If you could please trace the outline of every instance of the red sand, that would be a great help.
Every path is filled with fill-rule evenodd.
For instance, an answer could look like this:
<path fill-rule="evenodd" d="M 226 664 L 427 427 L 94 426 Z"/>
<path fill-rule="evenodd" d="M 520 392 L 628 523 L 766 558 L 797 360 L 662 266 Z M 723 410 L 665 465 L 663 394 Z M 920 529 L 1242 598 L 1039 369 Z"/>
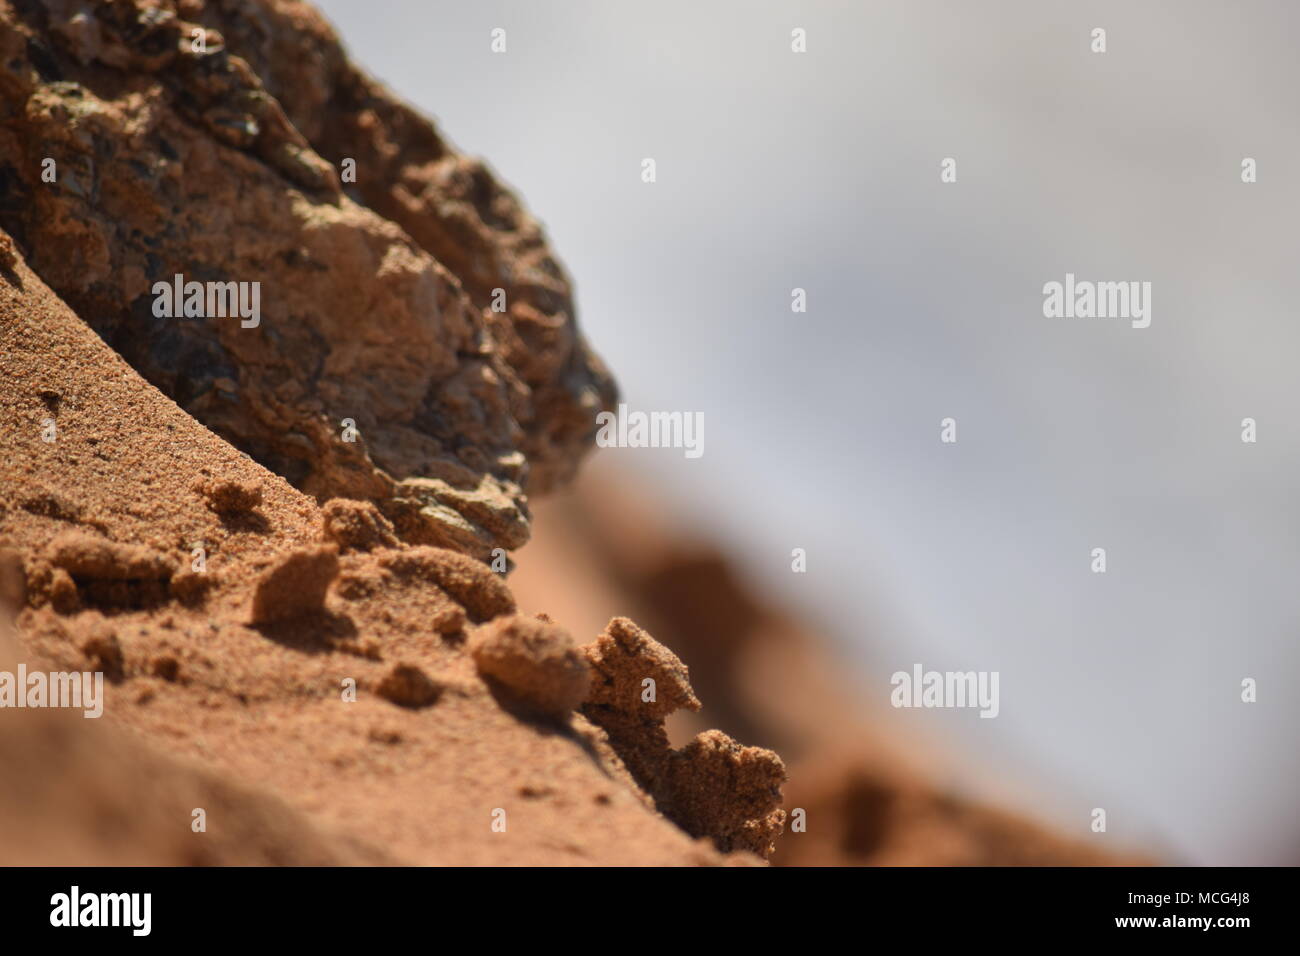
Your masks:
<path fill-rule="evenodd" d="M 694 840 L 654 811 L 599 729 L 578 713 L 541 717 L 498 701 L 466 649 L 481 624 L 510 613 L 514 602 L 499 576 L 474 559 L 433 548 L 390 544 L 351 506 L 321 507 L 211 434 L 138 377 L 20 262 L 0 285 L 0 338 L 5 388 L 0 397 L 0 430 L 7 453 L 0 492 L 0 545 L 24 566 L 17 626 L 30 668 L 82 671 L 115 660 L 102 723 L 61 714 L 0 710 L 0 746 L 18 772 L 5 773 L 0 854 L 6 862 L 233 862 L 378 861 L 461 864 L 596 863 L 687 864 L 724 862 L 708 840 Z M 248 491 L 223 495 L 232 507 L 214 511 L 204 483 L 219 477 Z M 105 806 L 143 809 L 101 834 Z M 206 550 L 206 572 L 188 573 L 194 546 Z M 207 809 L 207 833 L 190 832 L 195 807 Z M 43 421 L 55 418 L 57 441 L 42 442 Z M 492 830 L 496 810 L 505 810 L 506 832 Z M 577 694 L 567 687 L 558 702 L 572 705 Z M 355 702 L 346 701 L 347 681 L 355 682 Z"/>

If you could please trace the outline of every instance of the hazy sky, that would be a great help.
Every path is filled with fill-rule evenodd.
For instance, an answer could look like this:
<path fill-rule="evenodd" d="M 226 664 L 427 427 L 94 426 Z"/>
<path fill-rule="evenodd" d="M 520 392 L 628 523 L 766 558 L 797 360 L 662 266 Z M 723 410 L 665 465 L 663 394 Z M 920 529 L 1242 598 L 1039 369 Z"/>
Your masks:
<path fill-rule="evenodd" d="M 792 603 L 818 607 L 863 674 L 859 684 L 872 706 L 888 702 L 890 672 L 912 668 L 1000 671 L 1001 715 L 981 721 L 972 710 L 899 713 L 959 745 L 971 763 L 1023 782 L 1026 805 L 1084 838 L 1158 842 L 1192 863 L 1294 862 L 1300 854 L 1297 672 L 1298 472 L 1294 219 L 1299 198 L 1297 6 L 1285 3 L 887 3 L 705 2 L 321 0 L 354 56 L 521 191 L 576 280 L 582 324 L 635 408 L 704 412 L 705 456 L 693 461 L 672 450 L 608 450 L 686 495 L 696 519 L 729 538 L 744 565 Z M 1127 320 L 1044 318 L 1042 286 L 1070 272 L 1085 280 L 1151 282 L 1151 327 L 1135 330 Z M 1090 808 L 1108 809 L 1108 836 L 1088 833 Z M 790 573 L 790 548 L 808 548 L 809 573 Z M 1240 702 L 1241 678 L 1258 679 L 1259 702 Z M 791 313 L 791 288 L 807 289 L 808 313 Z M 1259 182 L 1241 183 L 1241 159 L 1257 159 Z M 957 159 L 957 183 L 939 182 L 942 158 Z M 489 51 L 491 28 L 507 30 L 507 53 Z M 1258 420 L 1258 443 L 1240 441 L 1242 418 Z M 1107 29 L 1107 53 L 1090 52 L 1092 28 Z M 1090 572 L 1092 548 L 1107 549 L 1107 573 Z M 807 30 L 807 53 L 790 52 L 792 28 Z M 939 442 L 944 417 L 957 420 L 957 443 Z M 642 158 L 657 160 L 657 183 L 640 181 Z"/>

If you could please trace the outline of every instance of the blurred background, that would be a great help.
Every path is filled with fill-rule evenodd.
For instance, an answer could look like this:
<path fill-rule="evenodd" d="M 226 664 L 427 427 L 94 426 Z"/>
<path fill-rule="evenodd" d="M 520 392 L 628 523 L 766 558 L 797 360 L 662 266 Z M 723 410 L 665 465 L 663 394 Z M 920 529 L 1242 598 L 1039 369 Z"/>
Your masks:
<path fill-rule="evenodd" d="M 669 449 L 602 449 L 583 480 L 652 490 L 640 507 L 721 548 L 751 588 L 830 639 L 840 679 L 874 731 L 902 741 L 942 786 L 1011 807 L 1076 838 L 1192 864 L 1285 864 L 1300 859 L 1297 646 L 1300 508 L 1289 477 L 1299 473 L 1293 220 L 1300 199 L 1294 42 L 1300 9 L 1289 3 L 798 2 L 319 0 L 356 60 L 429 115 L 460 149 L 485 157 L 539 217 L 576 283 L 582 325 L 635 409 L 703 412 L 704 457 Z M 1001 714 L 989 721 L 972 710 L 890 710 L 889 675 L 918 663 L 929 669 L 1000 671 Z M 1042 286 L 1070 272 L 1082 279 L 1152 282 L 1152 321 L 1044 318 Z M 536 542 L 518 554 L 523 587 L 558 518 L 541 503 Z M 1107 809 L 1108 834 L 1089 832 L 1093 807 Z M 940 443 L 940 420 L 956 419 L 958 443 Z M 1258 160 L 1258 183 L 1241 183 L 1242 158 Z M 1258 703 L 1240 702 L 1244 677 L 1258 681 Z M 1241 442 L 1242 418 L 1258 421 L 1258 443 Z M 944 157 L 957 160 L 957 183 L 939 182 Z M 792 288 L 807 290 L 807 313 L 791 313 Z M 794 547 L 807 549 L 807 574 L 791 573 Z M 1107 549 L 1107 574 L 1091 573 L 1094 547 Z M 1090 52 L 1093 28 L 1107 30 L 1107 53 Z M 793 28 L 807 30 L 807 53 L 791 53 Z M 656 159 L 657 182 L 640 181 L 644 157 Z M 506 29 L 506 53 L 490 52 L 495 27 Z"/>

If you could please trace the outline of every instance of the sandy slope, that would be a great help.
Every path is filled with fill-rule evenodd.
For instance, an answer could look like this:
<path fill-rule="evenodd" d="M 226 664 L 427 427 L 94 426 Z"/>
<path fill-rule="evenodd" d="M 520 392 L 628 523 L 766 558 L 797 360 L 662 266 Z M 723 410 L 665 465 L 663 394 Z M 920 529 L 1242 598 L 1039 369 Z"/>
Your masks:
<path fill-rule="evenodd" d="M 3 751 L 23 772 L 5 774 L 0 799 L 31 811 L 0 814 L 5 826 L 25 832 L 24 843 L 0 839 L 5 861 L 109 861 L 128 834 L 132 860 L 176 863 L 388 859 L 417 863 L 717 863 L 724 858 L 653 812 L 610 750 L 603 733 L 578 714 L 554 723 L 499 703 L 464 651 L 465 633 L 509 595 L 484 565 L 460 582 L 433 583 L 442 570 L 464 571 L 454 555 L 430 549 L 345 550 L 322 607 L 254 627 L 251 606 L 258 579 L 285 557 L 321 546 L 321 512 L 315 503 L 211 434 L 141 379 L 52 294 L 15 254 L 0 283 L 0 427 L 5 455 L 0 493 L 0 543 L 23 561 L 26 593 L 17 626 L 31 668 L 113 671 L 103 721 L 0 710 Z M 151 589 L 145 579 L 119 581 L 86 557 L 80 565 L 49 547 L 56 540 L 134 546 L 176 569 L 167 585 Z M 431 706 L 399 706 L 376 691 L 397 663 L 418 668 L 441 692 Z M 215 476 L 261 493 L 260 505 L 220 515 L 196 487 Z M 381 566 L 385 554 L 426 554 L 435 570 L 403 576 Z M 197 542 L 207 549 L 206 589 L 185 573 Z M 104 806 L 117 806 L 122 840 L 99 839 Z M 207 802 L 208 833 L 190 833 L 191 810 Z M 348 677 L 358 686 L 356 703 L 343 702 L 341 688 Z M 496 809 L 506 810 L 506 832 L 491 830 Z M 86 743 L 91 732 L 111 741 L 106 749 Z M 53 443 L 41 440 L 50 419 L 58 429 Z M 62 795 L 60 801 L 29 801 L 31 793 Z"/>

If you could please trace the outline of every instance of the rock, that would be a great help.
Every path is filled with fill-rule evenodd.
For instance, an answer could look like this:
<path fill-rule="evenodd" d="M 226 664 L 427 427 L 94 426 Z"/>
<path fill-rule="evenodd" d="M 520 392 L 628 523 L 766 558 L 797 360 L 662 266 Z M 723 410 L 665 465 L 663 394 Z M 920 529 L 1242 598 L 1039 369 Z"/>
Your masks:
<path fill-rule="evenodd" d="M 529 538 L 526 491 L 542 492 L 568 479 L 595 438 L 595 415 L 617 401 L 613 381 L 578 333 L 570 286 L 535 220 L 480 162 L 460 155 L 420 116 L 350 64 L 325 20 L 306 3 L 162 4 L 141 0 L 91 4 L 54 0 L 48 4 L 12 4 L 0 12 L 0 129 L 0 170 L 6 170 L 0 228 L 18 237 L 32 268 L 138 370 L 186 411 L 291 483 L 318 498 L 347 497 L 375 501 L 408 541 L 458 549 L 486 561 L 493 548 L 515 549 Z M 179 282 L 257 284 L 260 306 L 251 325 L 241 315 L 159 316 L 153 306 Z M 228 488 L 213 507 L 239 511 L 250 500 Z M 347 158 L 356 161 L 355 183 L 343 184 L 335 168 Z M 56 163 L 57 184 L 40 180 L 46 157 Z M 190 32 L 205 29 L 206 50 L 194 51 Z M 490 310 L 500 288 L 506 311 Z"/>

